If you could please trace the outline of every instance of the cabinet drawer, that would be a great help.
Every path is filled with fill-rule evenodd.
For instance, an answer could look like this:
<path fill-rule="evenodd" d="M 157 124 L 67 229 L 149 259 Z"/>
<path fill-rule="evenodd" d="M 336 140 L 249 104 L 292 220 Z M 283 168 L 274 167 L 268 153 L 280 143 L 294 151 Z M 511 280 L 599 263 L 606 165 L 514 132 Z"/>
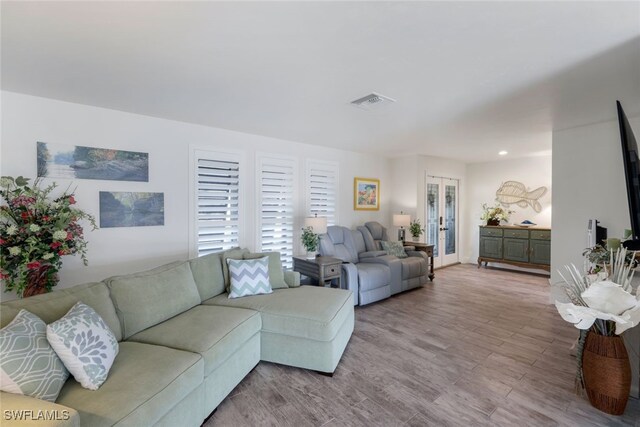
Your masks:
<path fill-rule="evenodd" d="M 323 271 L 323 275 L 325 278 L 328 277 L 335 277 L 340 275 L 341 265 L 337 264 L 332 265 L 324 266 Z"/>
<path fill-rule="evenodd" d="M 495 228 L 481 227 L 480 231 L 480 235 L 482 236 L 495 237 L 502 237 L 503 235 L 503 229 L 497 228 Z"/>
<path fill-rule="evenodd" d="M 551 230 L 532 230 L 530 231 L 531 235 L 531 239 L 542 240 L 550 240 L 551 238 Z"/>
<path fill-rule="evenodd" d="M 505 231 L 504 229 L 504 237 L 509 238 L 524 239 L 528 239 L 529 237 L 529 231 L 527 230 L 510 229 L 506 229 Z"/>

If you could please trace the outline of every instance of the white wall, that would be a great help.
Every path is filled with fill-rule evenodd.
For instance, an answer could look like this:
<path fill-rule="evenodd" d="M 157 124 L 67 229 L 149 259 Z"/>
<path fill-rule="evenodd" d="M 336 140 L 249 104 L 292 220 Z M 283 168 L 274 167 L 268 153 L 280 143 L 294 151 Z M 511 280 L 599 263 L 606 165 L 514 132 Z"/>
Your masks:
<path fill-rule="evenodd" d="M 573 263 L 580 268 L 584 259 L 581 254 L 586 245 L 586 231 L 588 218 L 600 219 L 602 227 L 608 227 L 608 237 L 622 237 L 625 228 L 630 228 L 630 223 L 619 130 L 617 121 L 608 121 L 555 132 L 553 134 L 553 159 L 552 176 L 554 185 L 552 226 L 553 230 L 551 268 L 552 272 L 551 283 L 556 284 L 561 281 L 557 272 L 565 264 Z M 640 328 L 635 328 L 624 334 L 632 366 L 632 379 L 631 396 L 639 397 L 640 347 Z M 629 118 L 636 138 L 640 137 L 640 116 Z M 554 286 L 552 299 L 559 298 L 558 287 Z"/>
<path fill-rule="evenodd" d="M 602 226 L 607 227 L 609 237 L 623 237 L 624 229 L 630 228 L 630 222 L 618 123 L 614 120 L 560 131 L 553 133 L 553 173 L 554 191 L 552 201 L 554 209 L 552 224 L 553 230 L 551 267 L 552 271 L 552 284 L 561 281 L 556 271 L 566 264 L 572 263 L 582 267 L 583 261 L 581 254 L 587 243 L 586 231 L 588 218 L 600 219 Z M 636 136 L 640 136 L 640 117 L 630 118 L 630 122 Z"/>
<path fill-rule="evenodd" d="M 465 219 L 467 232 L 464 236 L 463 251 L 466 256 L 464 262 L 476 263 L 479 253 L 479 225 L 483 223 L 480 219 L 483 202 L 491 205 L 495 204 L 496 192 L 503 182 L 511 180 L 521 182 L 531 190 L 542 186 L 547 187 L 548 191 L 539 201 L 542 206 L 542 211 L 538 214 L 531 207 L 523 208 L 513 204 L 509 209 L 516 212 L 511 215 L 509 223 L 519 223 L 527 219 L 542 227 L 551 227 L 551 196 L 552 162 L 551 155 L 516 159 L 507 159 L 491 162 L 467 164 L 467 210 Z M 500 267 L 518 269 L 505 264 Z M 535 270 L 538 274 L 541 270 Z"/>
<path fill-rule="evenodd" d="M 388 158 L 303 144 L 255 135 L 132 114 L 117 111 L 6 92 L 2 92 L 1 175 L 36 177 L 36 141 L 149 152 L 150 178 L 149 183 L 91 180 L 76 180 L 78 206 L 97 217 L 99 212 L 98 191 L 143 191 L 165 193 L 165 225 L 161 227 L 110 228 L 86 233 L 89 241 L 89 267 L 83 267 L 77 257 L 65 257 L 60 276 L 60 287 L 102 279 L 112 275 L 128 273 L 159 265 L 172 260 L 189 257 L 189 213 L 188 204 L 190 147 L 195 146 L 226 150 L 239 150 L 245 153 L 249 174 L 244 176 L 248 215 L 242 239 L 243 244 L 253 249 L 256 240 L 255 177 L 253 167 L 256 152 L 282 155 L 297 158 L 301 182 L 300 188 L 299 219 L 304 217 L 302 196 L 305 159 L 338 160 L 340 164 L 339 223 L 350 228 L 373 219 L 389 226 L 391 183 Z M 355 176 L 381 179 L 381 210 L 377 212 L 353 211 L 353 180 Z M 54 179 L 65 189 L 69 182 L 63 179 Z M 1 299 L 9 299 L 11 295 L 2 293 Z"/>

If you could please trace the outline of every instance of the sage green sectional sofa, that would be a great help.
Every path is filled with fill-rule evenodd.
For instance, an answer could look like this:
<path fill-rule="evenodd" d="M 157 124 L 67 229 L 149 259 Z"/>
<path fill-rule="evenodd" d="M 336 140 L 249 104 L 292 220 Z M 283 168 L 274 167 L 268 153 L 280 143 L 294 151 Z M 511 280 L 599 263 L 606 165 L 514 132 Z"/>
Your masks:
<path fill-rule="evenodd" d="M 5 327 L 23 307 L 49 323 L 62 317 L 76 302 L 81 301 L 90 306 L 104 319 L 119 341 L 119 353 L 104 384 L 96 391 L 85 389 L 70 376 L 56 402 L 52 403 L 25 396 L 1 392 L 0 397 L 2 410 L 59 410 L 57 420 L 25 422 L 3 420 L 2 425 L 80 426 L 199 426 L 244 377 L 262 360 L 329 373 L 334 371 L 353 331 L 354 323 L 353 294 L 348 290 L 300 286 L 299 273 L 282 272 L 278 257 L 270 257 L 270 273 L 277 267 L 282 286 L 271 294 L 229 299 L 225 290 L 226 258 L 242 257 L 249 251 L 235 249 L 187 261 L 175 262 L 145 272 L 109 278 L 102 282 L 85 284 L 25 299 L 2 303 L 0 307 L 0 326 Z"/>

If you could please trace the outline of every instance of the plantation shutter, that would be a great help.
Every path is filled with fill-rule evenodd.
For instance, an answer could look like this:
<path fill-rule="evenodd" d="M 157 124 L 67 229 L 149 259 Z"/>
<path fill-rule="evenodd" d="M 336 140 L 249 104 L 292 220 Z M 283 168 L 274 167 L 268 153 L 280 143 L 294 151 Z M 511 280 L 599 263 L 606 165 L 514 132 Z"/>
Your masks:
<path fill-rule="evenodd" d="M 337 214 L 338 172 L 338 163 L 312 160 L 307 161 L 306 179 L 307 191 L 307 210 L 310 216 L 317 214 L 318 217 L 327 217 L 327 225 L 336 225 L 338 221 Z"/>
<path fill-rule="evenodd" d="M 259 160 L 259 178 L 260 200 L 259 206 L 260 212 L 260 243 L 261 251 L 266 252 L 272 251 L 280 253 L 284 268 L 292 268 L 294 230 L 294 221 L 296 162 L 291 159 L 279 159 L 264 157 Z"/>
<path fill-rule="evenodd" d="M 197 232 L 198 236 L 197 243 L 198 256 L 229 249 L 239 246 L 240 220 L 240 156 L 220 153 L 197 152 Z"/>

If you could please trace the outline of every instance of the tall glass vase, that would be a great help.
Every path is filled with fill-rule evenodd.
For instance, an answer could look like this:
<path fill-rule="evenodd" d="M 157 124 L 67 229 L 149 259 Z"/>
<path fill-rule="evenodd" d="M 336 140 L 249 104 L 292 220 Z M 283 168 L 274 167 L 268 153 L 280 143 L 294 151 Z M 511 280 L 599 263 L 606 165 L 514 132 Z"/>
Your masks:
<path fill-rule="evenodd" d="M 58 283 L 59 278 L 57 272 L 57 268 L 52 264 L 42 261 L 40 266 L 34 269 L 29 270 L 27 274 L 27 282 L 24 290 L 22 294 L 22 298 L 50 292 L 53 287 Z"/>

